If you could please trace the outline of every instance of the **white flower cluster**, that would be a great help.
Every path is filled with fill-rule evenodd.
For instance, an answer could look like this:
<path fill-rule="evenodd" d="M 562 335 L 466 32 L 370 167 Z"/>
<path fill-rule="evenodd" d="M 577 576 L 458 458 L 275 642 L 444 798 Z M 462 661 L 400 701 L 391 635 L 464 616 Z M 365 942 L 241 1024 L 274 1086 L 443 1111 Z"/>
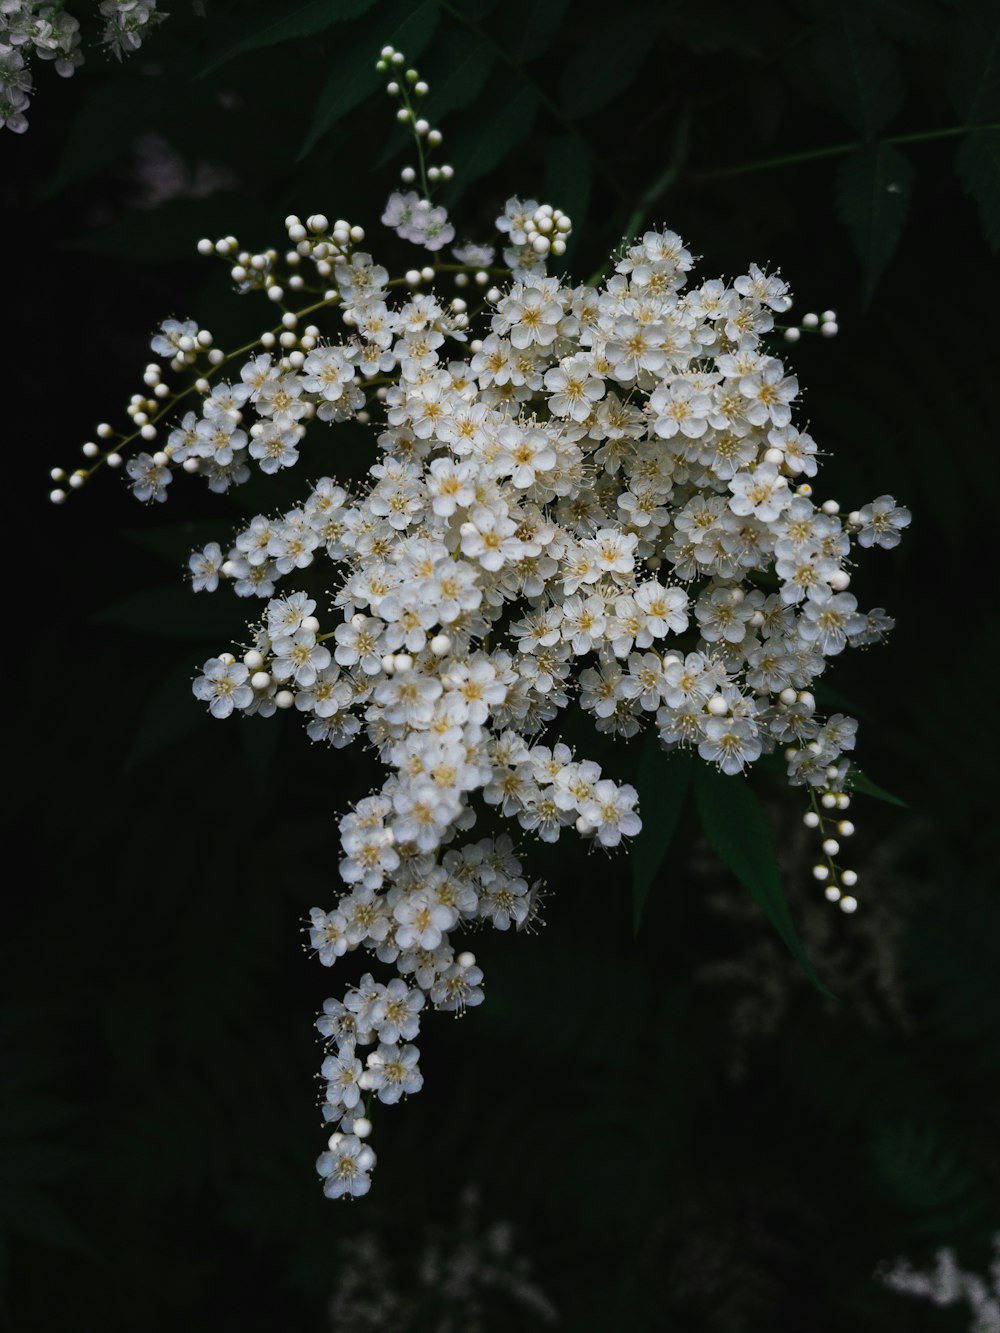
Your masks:
<path fill-rule="evenodd" d="M 361 735 L 385 763 L 386 780 L 340 820 L 340 901 L 312 911 L 310 942 L 325 966 L 359 947 L 398 974 L 385 985 L 370 975 L 327 1004 L 319 1029 L 328 1040 L 326 1114 L 338 1127 L 318 1165 L 329 1195 L 366 1193 L 374 1155 L 365 1140 L 373 1102 L 392 1104 L 423 1084 L 415 1038 L 427 1007 L 459 1012 L 482 1001 L 482 971 L 454 937 L 477 926 L 524 928 L 537 913 L 537 898 L 498 816 L 549 843 L 568 830 L 609 850 L 640 831 L 636 793 L 551 736 L 557 716 L 575 702 L 600 730 L 624 738 L 652 728 L 667 751 L 686 746 L 728 775 L 741 774 L 763 754 L 784 751 L 789 782 L 840 808 L 857 724 L 840 714 L 822 719 L 810 688 L 832 655 L 880 639 L 892 623 L 880 608 L 863 614 L 849 588 L 853 548 L 896 545 L 910 515 L 886 495 L 848 516 L 811 498 L 818 446 L 793 419 L 800 386 L 769 346 L 775 317 L 791 306 L 785 282 L 753 265 L 734 281 L 689 282 L 693 257 L 675 233 L 651 230 L 625 250 L 602 285 L 569 285 L 544 270 L 569 226 L 557 209 L 511 198 L 496 226 L 508 240 L 506 282 L 487 291 L 480 337 L 464 304 L 420 289 L 442 271 L 488 283 L 481 250 L 395 278 L 360 246 L 365 232 L 343 220 L 289 218 L 285 279 L 277 251 L 242 252 L 234 237 L 198 245 L 228 258 L 239 290 L 258 289 L 284 308 L 290 292 L 319 289 L 322 299 L 297 311 L 285 308 L 279 328 L 226 358 L 194 322 L 167 321 L 152 349 L 197 377 L 189 390 L 171 395 L 155 362 L 129 409 L 138 430 L 119 444 L 107 425 L 86 457 L 120 464 L 127 444 L 156 436 L 158 419 L 192 391 L 202 402 L 173 425 L 162 451 L 134 455 L 127 466 L 137 498 L 163 500 L 174 469 L 202 473 L 214 491 L 296 465 L 304 442 L 332 424 L 380 418 L 377 458 L 360 488 L 322 476 L 295 507 L 277 516 L 257 515 L 226 548 L 214 542 L 190 558 L 195 591 L 230 587 L 267 604 L 241 661 L 229 652 L 207 661 L 193 688 L 215 717 L 297 710 L 311 738 L 340 749 Z M 327 331 L 300 320 L 321 310 L 335 317 Z"/>
<path fill-rule="evenodd" d="M 968 1333 L 1000 1333 L 1000 1231 L 992 1236 L 993 1259 L 985 1276 L 961 1269 L 953 1248 L 943 1247 L 936 1252 L 932 1269 L 926 1271 L 916 1270 L 908 1259 L 897 1259 L 893 1265 L 881 1264 L 874 1275 L 878 1281 L 899 1294 L 928 1301 L 939 1308 L 962 1304 L 967 1305 L 971 1320 L 967 1325 Z"/>
<path fill-rule="evenodd" d="M 23 133 L 28 127 L 27 113 L 33 89 L 33 79 L 27 57 L 33 55 L 41 60 L 53 62 L 57 74 L 69 78 L 83 61 L 79 21 L 66 11 L 59 0 L 0 0 L 0 128 L 6 127 L 16 133 Z M 102 40 L 119 57 L 139 49 L 148 29 L 168 16 L 156 11 L 156 0 L 101 0 L 99 11 L 105 22 Z"/>

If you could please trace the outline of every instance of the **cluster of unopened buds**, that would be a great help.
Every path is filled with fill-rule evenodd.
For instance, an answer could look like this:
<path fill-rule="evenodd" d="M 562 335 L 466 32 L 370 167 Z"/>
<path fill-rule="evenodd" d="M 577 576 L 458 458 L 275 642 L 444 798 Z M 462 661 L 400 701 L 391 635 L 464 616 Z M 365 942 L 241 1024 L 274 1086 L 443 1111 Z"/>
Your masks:
<path fill-rule="evenodd" d="M 786 326 L 783 333 L 786 341 L 794 343 L 799 341 L 803 331 L 809 333 L 818 332 L 822 337 L 831 338 L 837 335 L 839 329 L 835 310 L 829 309 L 819 314 L 810 311 L 804 314 L 799 324 Z"/>
<path fill-rule="evenodd" d="M 476 928 L 525 929 L 537 919 L 541 884 L 530 882 L 507 826 L 551 844 L 568 832 L 609 851 L 640 832 L 636 791 L 560 740 L 557 719 L 574 704 L 602 731 L 625 739 L 652 727 L 666 751 L 684 746 L 737 781 L 762 755 L 784 751 L 789 784 L 809 789 L 833 887 L 855 882 L 834 860 L 850 825 L 826 826 L 842 809 L 857 724 L 840 713 L 821 718 L 810 686 L 844 648 L 877 642 L 893 624 L 881 609 L 862 612 L 849 589 L 855 548 L 896 545 L 910 515 L 886 495 L 843 518 L 835 501 L 813 502 L 818 446 L 793 419 L 800 386 L 772 350 L 776 318 L 792 304 L 783 280 L 754 266 L 737 279 L 691 282 L 692 256 L 676 233 L 654 229 L 625 246 L 601 285 L 573 285 L 545 271 L 569 222 L 556 208 L 511 198 L 497 221 L 504 265 L 494 267 L 492 246 L 475 245 L 395 278 L 365 249 L 363 228 L 320 215 L 286 220 L 291 250 L 245 251 L 232 236 L 198 246 L 232 265 L 237 291 L 263 293 L 282 310 L 279 325 L 228 355 L 193 321 L 163 324 L 125 435 L 102 425 L 70 487 L 125 455 L 134 494 L 162 501 L 177 470 L 200 474 L 216 492 L 296 465 L 307 443 L 320 474 L 291 509 L 254 517 L 224 543 L 211 543 L 189 559 L 193 590 L 210 594 L 222 586 L 261 603 L 242 648 L 207 660 L 193 687 L 215 718 L 297 712 L 310 738 L 341 750 L 360 736 L 385 763 L 385 781 L 339 819 L 341 897 L 311 912 L 309 942 L 324 966 L 357 949 L 396 971 L 387 983 L 368 973 L 323 1007 L 325 1115 L 336 1131 L 318 1164 L 328 1195 L 360 1195 L 369 1189 L 371 1112 L 422 1087 L 416 1036 L 430 1008 L 459 1014 L 483 1000 L 482 970 L 459 938 Z M 374 422 L 376 454 L 363 483 L 336 479 L 322 462 L 334 425 Z M 483 289 L 478 310 L 432 289 L 438 277 L 464 278 Z M 161 430 L 166 440 L 155 455 L 141 447 Z M 164 391 L 167 374 L 188 379 Z"/>
<path fill-rule="evenodd" d="M 83 62 L 80 21 L 66 11 L 61 0 L 0 0 L 0 128 L 4 127 L 21 134 L 28 128 L 27 113 L 33 89 L 30 57 L 53 63 L 56 73 L 69 78 Z M 101 0 L 98 11 L 105 22 L 101 40 L 119 58 L 138 50 L 148 30 L 168 16 L 156 11 L 157 0 Z"/>

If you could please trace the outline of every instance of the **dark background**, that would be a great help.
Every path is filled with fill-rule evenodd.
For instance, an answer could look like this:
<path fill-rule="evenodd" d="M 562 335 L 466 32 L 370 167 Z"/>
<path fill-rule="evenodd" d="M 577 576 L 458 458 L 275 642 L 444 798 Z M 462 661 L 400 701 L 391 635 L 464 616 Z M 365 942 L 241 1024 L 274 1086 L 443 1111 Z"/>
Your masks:
<path fill-rule="evenodd" d="M 888 1292 L 872 1274 L 903 1253 L 924 1269 L 948 1245 L 966 1270 L 985 1273 L 1000 1220 L 1000 902 L 995 875 L 996 449 L 998 130 L 931 135 L 998 121 L 998 31 L 992 4 L 620 4 L 599 20 L 563 3 L 330 4 L 283 9 L 261 4 L 209 4 L 203 17 L 180 2 L 138 55 L 119 67 L 96 52 L 68 83 L 39 65 L 28 134 L 3 136 L 6 453 L 17 474 L 8 491 L 7 884 L 0 1094 L 0 1325 L 20 1333 L 60 1330 L 523 1328 L 545 1323 L 524 1284 L 542 1291 L 566 1328 L 727 1332 L 967 1329 L 970 1313 Z M 870 553 L 854 581 L 863 606 L 885 605 L 899 625 L 886 645 L 837 660 L 828 679 L 862 717 L 858 762 L 906 808 L 855 798 L 859 912 L 846 919 L 815 888 L 801 794 L 758 774 L 795 923 L 835 1002 L 815 992 L 743 888 L 711 855 L 688 808 L 634 939 L 628 863 L 564 846 L 526 852 L 551 889 L 540 934 L 476 938 L 488 1002 L 460 1023 L 434 1017 L 421 1034 L 425 1090 L 377 1122 L 374 1191 L 354 1205 L 324 1201 L 312 1165 L 324 1143 L 312 1017 L 364 961 L 326 972 L 301 949 L 301 918 L 336 893 L 336 817 L 375 774 L 364 752 L 310 748 L 294 717 L 213 725 L 188 693 L 191 674 L 239 630 L 226 602 L 189 598 L 180 582 L 185 553 L 214 527 L 224 541 L 239 508 L 177 483 L 169 505 L 144 512 L 106 472 L 59 510 L 46 504 L 49 466 L 74 467 L 98 419 L 121 423 L 162 317 L 195 315 L 231 347 L 272 322 L 263 300 L 229 298 L 223 267 L 193 254 L 203 233 L 280 246 L 284 214 L 320 210 L 366 224 L 374 253 L 402 270 L 415 254 L 379 229 L 378 215 L 407 147 L 369 65 L 404 20 L 401 43 L 433 86 L 425 110 L 444 129 L 459 233 L 486 240 L 508 194 L 552 199 L 576 220 L 569 271 L 586 280 L 629 226 L 664 224 L 684 234 L 705 277 L 779 263 L 802 312 L 835 307 L 841 334 L 780 349 L 801 377 L 810 429 L 826 452 L 818 490 L 850 509 L 888 491 L 915 515 L 898 551 Z M 364 469 L 363 439 L 336 459 L 309 456 L 310 473 Z M 273 491 L 249 488 L 240 505 L 273 506 Z M 632 748 L 617 759 L 617 777 L 631 778 Z"/>

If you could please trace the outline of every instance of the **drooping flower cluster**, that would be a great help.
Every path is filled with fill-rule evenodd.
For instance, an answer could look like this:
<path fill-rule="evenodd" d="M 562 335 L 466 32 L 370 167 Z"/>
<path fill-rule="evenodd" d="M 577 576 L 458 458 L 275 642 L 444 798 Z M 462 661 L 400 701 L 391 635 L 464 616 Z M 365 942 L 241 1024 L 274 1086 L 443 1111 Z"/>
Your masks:
<path fill-rule="evenodd" d="M 33 89 L 30 57 L 53 62 L 57 74 L 69 78 L 84 61 L 79 20 L 65 10 L 60 0 L 0 0 L 0 125 L 20 134 L 28 128 L 27 113 Z M 105 23 L 100 39 L 119 59 L 139 49 L 149 29 L 168 16 L 156 10 L 157 0 L 101 0 L 99 11 Z"/>
<path fill-rule="evenodd" d="M 800 386 L 770 345 L 776 318 L 791 306 L 785 282 L 753 265 L 733 281 L 692 281 L 693 256 L 674 232 L 650 230 L 623 252 L 601 285 L 573 285 L 545 272 L 548 256 L 561 253 L 570 222 L 551 206 L 511 199 L 497 222 L 507 268 L 486 270 L 485 248 L 395 278 L 363 248 L 364 230 L 320 215 L 286 219 L 291 251 L 242 252 L 232 236 L 198 248 L 227 257 L 238 291 L 262 291 L 285 312 L 247 353 L 225 356 L 194 321 L 167 321 L 151 344 L 173 372 L 193 375 L 189 390 L 171 392 L 154 361 L 129 409 L 137 430 L 121 441 L 104 425 L 84 455 L 119 467 L 132 440 L 155 440 L 167 415 L 164 448 L 132 455 L 126 469 L 138 499 L 163 501 L 176 469 L 203 475 L 215 492 L 296 465 L 304 448 L 340 422 L 376 423 L 377 455 L 362 486 L 323 475 L 289 511 L 257 515 L 226 544 L 211 543 L 189 561 L 195 592 L 229 588 L 264 605 L 241 659 L 228 651 L 206 662 L 193 690 L 216 717 L 298 711 L 311 738 L 340 749 L 362 736 L 385 763 L 385 782 L 339 820 L 341 897 L 311 912 L 310 942 L 324 966 L 359 948 L 397 973 L 386 983 L 370 974 L 326 1005 L 317 1027 L 327 1040 L 325 1117 L 337 1127 L 318 1166 L 330 1196 L 365 1194 L 375 1156 L 365 1140 L 373 1103 L 392 1104 L 423 1085 L 415 1039 L 428 1008 L 460 1012 L 483 1001 L 482 972 L 459 938 L 476 927 L 525 928 L 537 914 L 538 896 L 500 819 L 549 843 L 570 832 L 610 850 L 640 831 L 636 792 L 558 740 L 558 716 L 575 703 L 600 731 L 624 738 L 652 728 L 665 750 L 687 747 L 728 775 L 742 774 L 763 755 L 783 751 L 790 783 L 841 809 L 856 723 L 841 714 L 820 718 L 810 687 L 833 656 L 881 638 L 892 623 L 881 609 L 862 612 L 849 588 L 854 547 L 894 546 L 910 516 L 887 495 L 844 517 L 834 501 L 813 501 L 818 445 L 795 420 Z M 481 313 L 428 289 L 440 270 L 483 288 Z M 318 288 L 322 298 L 295 311 L 293 294 Z M 835 888 L 837 840 L 826 836 L 824 848 Z M 197 409 L 174 411 L 187 394 L 197 395 Z M 399 231 L 398 195 L 385 221 Z"/>

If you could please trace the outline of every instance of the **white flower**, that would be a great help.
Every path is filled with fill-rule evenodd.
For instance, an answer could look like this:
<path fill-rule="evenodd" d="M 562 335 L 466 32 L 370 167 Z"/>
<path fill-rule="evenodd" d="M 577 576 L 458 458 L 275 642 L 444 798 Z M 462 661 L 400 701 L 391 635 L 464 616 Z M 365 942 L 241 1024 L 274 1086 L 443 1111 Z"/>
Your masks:
<path fill-rule="evenodd" d="M 316 1171 L 324 1181 L 324 1194 L 330 1198 L 338 1198 L 344 1195 L 359 1197 L 369 1192 L 371 1182 L 369 1174 L 376 1162 L 375 1152 L 354 1134 L 336 1134 L 331 1137 L 331 1148 L 317 1158 Z"/>

